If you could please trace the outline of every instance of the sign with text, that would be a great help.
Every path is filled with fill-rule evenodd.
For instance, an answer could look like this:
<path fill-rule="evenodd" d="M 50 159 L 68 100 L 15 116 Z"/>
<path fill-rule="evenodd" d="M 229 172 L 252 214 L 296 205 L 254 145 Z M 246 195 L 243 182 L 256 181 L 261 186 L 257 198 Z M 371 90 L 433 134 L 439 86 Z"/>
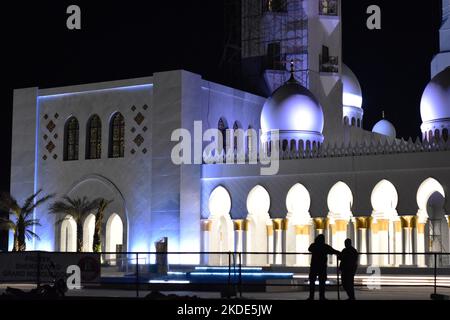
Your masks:
<path fill-rule="evenodd" d="M 40 282 L 51 282 L 56 279 L 66 279 L 68 275 L 67 272 L 68 268 L 75 265 L 79 267 L 81 272 L 81 283 L 95 283 L 100 282 L 100 275 L 101 271 L 99 254 L 73 253 L 26 252 L 21 252 L 19 253 L 0 253 L 0 282 L 35 282 L 39 279 Z"/>

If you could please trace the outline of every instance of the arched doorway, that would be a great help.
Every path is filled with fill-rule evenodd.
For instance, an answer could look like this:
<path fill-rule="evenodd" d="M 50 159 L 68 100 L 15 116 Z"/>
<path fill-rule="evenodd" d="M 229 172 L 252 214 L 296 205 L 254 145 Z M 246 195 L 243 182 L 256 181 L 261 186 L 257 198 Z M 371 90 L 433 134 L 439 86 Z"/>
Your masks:
<path fill-rule="evenodd" d="M 248 213 L 247 218 L 247 231 L 245 244 L 246 252 L 266 252 L 273 251 L 271 247 L 273 245 L 272 240 L 273 236 L 269 231 L 273 231 L 272 224 L 269 213 L 270 205 L 270 195 L 264 187 L 258 185 L 249 192 L 247 199 L 247 209 Z M 247 265 L 256 265 L 260 266 L 269 264 L 269 256 L 261 254 L 250 255 L 245 253 L 245 261 Z"/>
<path fill-rule="evenodd" d="M 401 232 L 396 232 L 394 226 L 395 223 L 400 224 L 400 219 L 396 210 L 398 203 L 398 194 L 396 188 L 390 181 L 383 179 L 375 185 L 371 195 L 371 204 L 373 209 L 372 213 L 371 234 L 371 241 L 370 246 L 372 252 L 386 253 L 379 256 L 372 256 L 372 263 L 377 265 L 386 266 L 390 264 L 402 265 L 401 257 L 392 255 L 390 254 L 394 252 L 401 253 L 403 240 Z"/>
<path fill-rule="evenodd" d="M 117 256 L 113 252 L 123 252 L 123 233 L 124 229 L 122 220 L 118 214 L 114 213 L 108 218 L 106 225 L 106 252 L 110 254 L 107 255 L 107 259 L 111 265 L 116 265 L 117 261 L 116 262 Z"/>
<path fill-rule="evenodd" d="M 437 252 L 448 252 L 450 246 L 449 241 L 449 230 L 447 221 L 445 215 L 444 207 L 445 203 L 445 192 L 443 187 L 435 178 L 427 178 L 420 186 L 417 193 L 417 202 L 419 209 L 417 215 L 417 243 L 416 250 L 422 252 L 428 251 Z M 449 265 L 448 258 L 440 255 L 438 262 L 441 265 Z M 426 265 L 425 257 L 419 256 L 417 263 L 422 266 Z M 434 261 L 430 261 L 426 262 L 430 265 L 434 265 Z"/>
<path fill-rule="evenodd" d="M 288 221 L 288 225 L 286 239 L 286 252 L 296 252 L 305 253 L 307 252 L 312 239 L 312 220 L 309 212 L 311 203 L 310 193 L 303 184 L 297 183 L 289 190 L 286 199 L 286 207 L 288 211 L 286 218 Z M 310 255 L 286 255 L 286 265 L 309 266 L 310 260 Z"/>
<path fill-rule="evenodd" d="M 76 252 L 77 246 L 77 241 L 76 237 L 77 233 L 77 226 L 75 221 L 72 216 L 67 216 L 62 220 L 61 224 L 60 243 L 60 251 L 63 252 Z"/>
<path fill-rule="evenodd" d="M 83 252 L 93 252 L 93 242 L 95 227 L 95 214 L 91 214 L 86 217 L 86 218 L 83 224 Z"/>
<path fill-rule="evenodd" d="M 227 252 L 234 251 L 233 223 L 230 216 L 231 204 L 231 198 L 227 190 L 223 186 L 219 186 L 214 189 L 210 195 L 208 206 L 210 214 L 209 219 L 211 226 L 210 232 L 203 236 L 208 238 L 206 242 L 208 246 L 204 251 L 215 252 Z M 228 265 L 228 254 L 212 254 L 206 259 L 209 265 Z"/>
<path fill-rule="evenodd" d="M 351 233 L 351 231 L 348 226 L 351 219 L 353 217 L 351 209 L 353 205 L 353 195 L 351 189 L 346 183 L 339 181 L 331 188 L 328 194 L 327 201 L 329 211 L 328 218 L 330 222 L 331 232 L 331 242 L 333 247 L 338 250 L 343 250 L 345 241 Z M 335 257 L 332 260 L 334 264 Z"/>

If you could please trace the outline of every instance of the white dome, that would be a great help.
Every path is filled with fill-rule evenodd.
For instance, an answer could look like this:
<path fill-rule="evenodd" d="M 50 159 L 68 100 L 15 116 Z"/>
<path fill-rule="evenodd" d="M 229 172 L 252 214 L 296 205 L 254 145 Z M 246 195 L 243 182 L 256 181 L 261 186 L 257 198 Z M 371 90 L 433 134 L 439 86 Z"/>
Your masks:
<path fill-rule="evenodd" d="M 349 106 L 353 107 L 362 108 L 362 101 L 363 103 L 362 94 L 362 90 L 358 79 L 354 73 L 344 63 L 342 66 L 342 71 L 343 93 L 343 106 Z"/>
<path fill-rule="evenodd" d="M 396 138 L 396 130 L 393 124 L 387 120 L 383 119 L 376 123 L 372 130 L 372 132 L 387 136 L 392 138 Z"/>
<path fill-rule="evenodd" d="M 441 120 L 450 118 L 450 67 L 449 67 L 434 77 L 426 87 L 422 96 L 421 103 L 421 115 L 423 123 L 437 120 Z"/>
<path fill-rule="evenodd" d="M 322 108 L 317 100 L 310 91 L 292 78 L 278 89 L 269 97 L 264 105 L 261 116 L 261 127 L 264 134 L 274 130 L 287 131 L 298 131 L 322 133 L 324 125 L 324 117 Z"/>

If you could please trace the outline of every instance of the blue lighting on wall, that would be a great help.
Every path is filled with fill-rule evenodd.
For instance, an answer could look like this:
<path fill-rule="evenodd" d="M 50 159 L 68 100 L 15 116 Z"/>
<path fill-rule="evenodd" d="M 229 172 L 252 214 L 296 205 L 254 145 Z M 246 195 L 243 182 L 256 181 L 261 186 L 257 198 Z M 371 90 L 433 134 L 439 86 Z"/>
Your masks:
<path fill-rule="evenodd" d="M 50 95 L 38 96 L 38 100 L 47 99 L 54 99 L 66 97 L 74 95 L 83 94 L 97 93 L 115 91 L 119 91 L 124 90 L 129 91 L 142 90 L 149 89 L 153 87 L 153 84 L 144 84 L 140 85 L 127 86 L 111 88 L 92 90 L 82 91 L 57 94 Z"/>

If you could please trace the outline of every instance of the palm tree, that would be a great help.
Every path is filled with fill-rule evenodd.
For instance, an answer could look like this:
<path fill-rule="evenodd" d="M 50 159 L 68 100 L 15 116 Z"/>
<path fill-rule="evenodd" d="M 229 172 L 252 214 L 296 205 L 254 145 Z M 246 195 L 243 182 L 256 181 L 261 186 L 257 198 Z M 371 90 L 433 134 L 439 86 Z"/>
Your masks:
<path fill-rule="evenodd" d="M 95 220 L 95 225 L 93 243 L 93 252 L 97 253 L 101 252 L 101 244 L 102 246 L 101 240 L 102 226 L 104 213 L 107 207 L 112 201 L 113 200 L 110 200 L 100 199 L 97 210 Z"/>
<path fill-rule="evenodd" d="M 32 215 L 35 208 L 36 208 L 54 196 L 52 195 L 47 195 L 37 200 L 36 199 L 42 191 L 41 189 L 34 194 L 27 198 L 21 207 L 17 201 L 10 193 L 2 193 L 0 196 L 0 208 L 14 217 L 12 218 L 0 218 L 0 225 L 5 229 L 13 231 L 14 239 L 13 251 L 26 251 L 26 240 L 30 240 L 34 238 L 40 240 L 39 236 L 35 233 L 32 230 L 34 226 L 40 226 L 39 219 L 34 219 Z"/>
<path fill-rule="evenodd" d="M 79 198 L 71 198 L 67 196 L 63 196 L 62 200 L 54 202 L 49 208 L 49 212 L 52 214 L 63 214 L 67 215 L 71 217 L 75 220 L 77 228 L 77 252 L 82 252 L 83 248 L 83 222 L 86 217 L 99 207 L 100 199 L 96 199 L 90 202 L 87 197 Z M 58 224 L 62 222 L 68 218 L 66 217 L 56 222 Z"/>

